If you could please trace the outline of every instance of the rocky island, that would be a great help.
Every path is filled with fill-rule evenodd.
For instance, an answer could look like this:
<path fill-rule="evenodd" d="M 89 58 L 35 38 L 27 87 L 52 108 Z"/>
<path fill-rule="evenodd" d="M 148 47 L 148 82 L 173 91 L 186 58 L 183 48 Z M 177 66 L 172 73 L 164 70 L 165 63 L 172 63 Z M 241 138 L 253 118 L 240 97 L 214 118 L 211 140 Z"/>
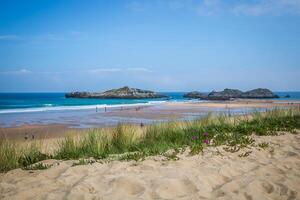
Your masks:
<path fill-rule="evenodd" d="M 227 100 L 239 98 L 246 99 L 258 99 L 275 98 L 279 98 L 279 96 L 275 94 L 271 91 L 269 89 L 261 88 L 256 89 L 244 92 L 241 91 L 236 89 L 229 89 L 227 88 L 222 91 L 219 92 L 213 91 L 208 94 L 201 93 L 196 91 L 185 94 L 184 97 L 189 98 L 196 98 L 204 100 Z"/>
<path fill-rule="evenodd" d="M 114 89 L 103 92 L 76 92 L 66 93 L 65 96 L 67 98 L 88 98 L 107 99 L 136 99 L 155 98 L 164 98 L 168 96 L 158 93 L 148 90 L 144 90 L 135 88 L 131 88 L 127 86 L 124 87 L 118 89 Z"/>
<path fill-rule="evenodd" d="M 192 91 L 194 92 L 190 92 L 183 95 L 184 98 L 188 98 L 193 99 L 197 98 L 202 99 L 206 99 L 208 95 L 197 91 Z"/>

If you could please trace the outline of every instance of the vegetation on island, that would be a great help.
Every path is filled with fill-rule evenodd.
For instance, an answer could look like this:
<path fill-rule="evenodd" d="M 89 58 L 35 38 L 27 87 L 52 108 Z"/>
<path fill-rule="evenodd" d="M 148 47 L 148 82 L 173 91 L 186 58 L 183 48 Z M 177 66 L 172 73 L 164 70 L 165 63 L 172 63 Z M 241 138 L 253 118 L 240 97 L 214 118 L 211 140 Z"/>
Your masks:
<path fill-rule="evenodd" d="M 219 92 L 213 91 L 208 94 L 206 94 L 196 91 L 191 92 L 184 94 L 185 99 L 186 98 L 193 98 L 207 100 L 222 100 L 220 101 L 235 99 L 268 99 L 279 98 L 279 96 L 275 94 L 270 90 L 265 88 L 259 88 L 244 92 L 241 91 L 237 89 L 231 89 L 227 88 Z"/>
<path fill-rule="evenodd" d="M 127 86 L 124 87 L 116 89 L 108 90 L 104 92 L 76 92 L 66 93 L 65 96 L 67 98 L 86 98 L 105 99 L 138 99 L 157 98 L 165 98 L 168 96 L 152 91 L 148 90 L 144 90 L 136 88 L 131 88 Z"/>
<path fill-rule="evenodd" d="M 161 155 L 170 160 L 178 160 L 177 153 L 189 149 L 190 154 L 194 155 L 202 152 L 204 147 L 211 146 L 217 146 L 224 145 L 224 150 L 231 152 L 235 152 L 242 148 L 248 147 L 254 143 L 253 135 L 263 136 L 270 135 L 276 135 L 282 132 L 287 132 L 296 133 L 296 130 L 300 129 L 300 107 L 286 110 L 271 110 L 264 113 L 257 112 L 250 115 L 238 116 L 233 117 L 227 116 L 216 116 L 209 114 L 205 117 L 194 121 L 174 122 L 155 124 L 141 127 L 136 125 L 121 124 L 111 129 L 93 129 L 87 130 L 85 134 L 69 136 L 59 141 L 56 149 L 50 153 L 43 153 L 38 142 L 34 142 L 27 145 L 20 145 L 20 142 L 9 140 L 0 140 L 0 171 L 5 172 L 17 168 L 30 169 L 28 170 L 50 168 L 47 165 L 39 164 L 40 161 L 48 159 L 69 160 L 80 160 L 73 165 L 89 164 L 94 163 L 89 159 L 98 160 L 142 160 L 148 156 Z M 261 148 L 266 148 L 269 144 L 260 143 Z M 252 152 L 246 152 L 240 156 L 243 157 L 248 155 Z"/>

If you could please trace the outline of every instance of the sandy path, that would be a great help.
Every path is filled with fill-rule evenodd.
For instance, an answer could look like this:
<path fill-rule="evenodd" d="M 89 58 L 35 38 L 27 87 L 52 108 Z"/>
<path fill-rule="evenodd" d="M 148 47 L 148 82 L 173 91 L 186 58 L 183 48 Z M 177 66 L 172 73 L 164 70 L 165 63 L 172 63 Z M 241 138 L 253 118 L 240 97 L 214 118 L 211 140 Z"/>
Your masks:
<path fill-rule="evenodd" d="M 196 199 L 236 199 L 240 200 L 261 199 L 300 199 L 300 135 L 287 134 L 279 136 L 257 138 L 256 142 L 271 142 L 270 146 L 265 150 L 255 147 L 251 149 L 252 153 L 247 157 L 238 157 L 243 152 L 229 153 L 224 151 L 219 147 L 221 154 L 217 154 L 216 148 L 207 148 L 203 155 L 189 156 L 185 153 L 180 155 L 179 161 L 168 161 L 158 157 L 149 158 L 142 162 L 122 162 L 116 161 L 104 164 L 96 163 L 89 165 L 71 167 L 73 161 L 58 161 L 48 160 L 47 163 L 56 162 L 60 163 L 47 170 L 30 172 L 17 169 L 0 175 L 0 199 L 98 199 Z"/>

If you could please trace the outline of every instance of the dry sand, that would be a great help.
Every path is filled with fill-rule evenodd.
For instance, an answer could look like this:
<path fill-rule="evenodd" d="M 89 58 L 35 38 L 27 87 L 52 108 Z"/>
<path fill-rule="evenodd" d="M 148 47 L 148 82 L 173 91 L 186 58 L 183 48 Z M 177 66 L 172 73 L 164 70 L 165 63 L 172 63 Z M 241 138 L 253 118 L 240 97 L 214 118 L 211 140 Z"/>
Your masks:
<path fill-rule="evenodd" d="M 26 171 L 19 169 L 13 170 L 5 174 L 0 174 L 0 199 L 58 199 L 111 199 L 115 200 L 136 199 L 231 199 L 244 200 L 257 199 L 261 200 L 266 199 L 290 200 L 295 199 L 300 199 L 300 135 L 285 134 L 278 136 L 255 137 L 257 143 L 266 142 L 271 144 L 265 149 L 254 147 L 234 153 L 225 152 L 222 147 L 215 148 L 211 147 L 205 149 L 203 155 L 190 156 L 186 152 L 179 155 L 180 159 L 176 161 L 169 161 L 157 156 L 141 162 L 123 162 L 115 161 L 107 163 L 97 163 L 72 167 L 71 166 L 74 161 L 61 161 L 49 160 L 45 163 L 58 163 L 46 170 Z M 253 151 L 248 157 L 239 157 L 244 151 Z"/>

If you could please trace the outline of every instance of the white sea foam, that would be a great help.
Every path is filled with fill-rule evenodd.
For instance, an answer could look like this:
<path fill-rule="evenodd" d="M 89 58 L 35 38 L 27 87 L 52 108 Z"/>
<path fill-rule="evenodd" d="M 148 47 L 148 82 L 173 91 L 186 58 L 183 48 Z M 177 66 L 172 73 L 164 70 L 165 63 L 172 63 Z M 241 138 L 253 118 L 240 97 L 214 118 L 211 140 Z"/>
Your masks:
<path fill-rule="evenodd" d="M 108 105 L 107 104 L 93 105 L 71 106 L 54 106 L 51 104 L 43 105 L 46 107 L 30 108 L 14 109 L 10 109 L 0 110 L 0 114 L 15 113 L 20 113 L 39 112 L 54 111 L 73 110 L 84 110 L 93 109 L 109 108 L 131 107 L 140 106 L 147 106 L 161 104 L 165 103 L 167 101 L 150 101 L 146 103 L 122 104 Z"/>
<path fill-rule="evenodd" d="M 52 104 L 43 104 L 43 106 L 48 107 L 52 107 L 54 105 Z"/>

